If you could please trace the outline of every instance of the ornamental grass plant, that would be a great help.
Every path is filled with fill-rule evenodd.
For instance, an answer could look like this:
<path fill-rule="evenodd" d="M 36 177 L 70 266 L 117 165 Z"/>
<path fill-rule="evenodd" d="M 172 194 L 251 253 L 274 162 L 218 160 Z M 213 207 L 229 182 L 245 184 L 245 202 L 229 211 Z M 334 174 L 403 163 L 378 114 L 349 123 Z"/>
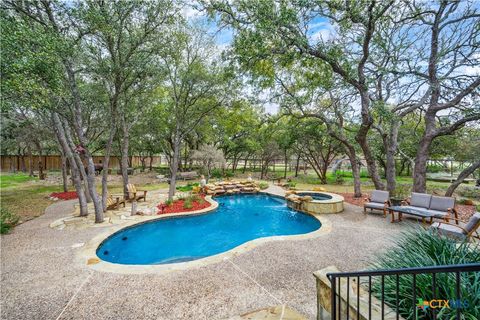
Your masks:
<path fill-rule="evenodd" d="M 456 273 L 440 273 L 436 275 L 436 285 L 435 296 L 432 292 L 432 274 L 421 274 L 416 276 L 415 303 L 413 299 L 413 275 L 399 275 L 399 303 L 398 310 L 405 319 L 413 319 L 416 312 L 418 319 L 434 319 L 433 312 L 435 312 L 437 319 L 455 319 L 457 314 L 456 306 L 460 303 L 462 319 L 475 320 L 480 319 L 480 272 L 473 272 L 469 273 L 462 273 L 460 277 L 460 302 L 457 302 L 456 289 Z M 376 256 L 374 262 L 371 266 L 372 270 L 389 269 L 396 269 L 416 267 L 480 263 L 480 247 L 479 243 L 460 242 L 440 235 L 436 232 L 419 228 L 415 228 L 401 234 L 398 238 L 394 239 L 394 246 Z M 396 304 L 396 276 L 385 276 L 384 283 L 385 303 L 395 310 Z M 437 308 L 421 308 L 417 305 L 435 299 L 449 300 L 449 305 Z M 375 277 L 372 283 L 372 294 L 380 300 L 382 290 L 380 277 Z"/>

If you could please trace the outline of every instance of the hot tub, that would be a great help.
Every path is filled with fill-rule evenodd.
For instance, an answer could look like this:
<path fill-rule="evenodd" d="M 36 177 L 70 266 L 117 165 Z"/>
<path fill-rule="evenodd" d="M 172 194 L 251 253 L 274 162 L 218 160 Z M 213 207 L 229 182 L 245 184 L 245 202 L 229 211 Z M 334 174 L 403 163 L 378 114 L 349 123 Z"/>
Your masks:
<path fill-rule="evenodd" d="M 343 205 L 344 199 L 342 196 L 335 194 L 326 192 L 310 191 L 297 191 L 295 194 L 301 197 L 305 196 L 309 196 L 314 199 L 311 201 L 303 201 L 300 206 L 299 210 L 313 214 L 336 213 L 341 213 L 344 209 Z"/>

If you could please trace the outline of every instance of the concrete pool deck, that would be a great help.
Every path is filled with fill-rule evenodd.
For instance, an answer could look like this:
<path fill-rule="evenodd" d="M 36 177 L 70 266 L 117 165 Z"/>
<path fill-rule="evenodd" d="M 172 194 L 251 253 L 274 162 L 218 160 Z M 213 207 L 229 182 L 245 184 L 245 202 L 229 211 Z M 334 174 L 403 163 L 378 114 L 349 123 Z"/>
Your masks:
<path fill-rule="evenodd" d="M 10 235 L 1 235 L 1 319 L 223 319 L 270 306 L 286 305 L 311 319 L 316 316 L 316 295 L 315 280 L 312 273 L 329 265 L 336 265 L 341 271 L 356 270 L 366 267 L 370 256 L 388 246 L 390 237 L 407 228 L 406 224 L 391 224 L 381 215 L 363 214 L 361 208 L 346 204 L 344 213 L 326 215 L 332 226 L 332 231 L 315 238 L 303 240 L 288 240 L 268 242 L 237 256 L 198 268 L 176 271 L 164 274 L 123 274 L 99 272 L 77 262 L 77 254 L 82 246 L 107 228 L 100 227 L 81 229 L 56 230 L 49 227 L 50 223 L 71 213 L 76 200 L 55 203 L 48 207 L 44 215 L 16 227 Z M 282 190 L 270 188 L 270 192 L 281 195 Z"/>

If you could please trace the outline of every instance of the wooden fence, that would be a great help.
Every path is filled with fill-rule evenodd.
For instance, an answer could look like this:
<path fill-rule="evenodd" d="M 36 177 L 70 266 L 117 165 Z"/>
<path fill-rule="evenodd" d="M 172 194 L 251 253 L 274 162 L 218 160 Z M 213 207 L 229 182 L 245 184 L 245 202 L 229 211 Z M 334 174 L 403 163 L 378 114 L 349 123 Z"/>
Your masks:
<path fill-rule="evenodd" d="M 61 159 L 60 155 L 54 155 L 42 156 L 34 155 L 31 160 L 28 156 L 20 156 L 2 155 L 0 158 L 0 169 L 2 172 L 11 171 L 9 172 L 18 171 L 23 171 L 21 170 L 29 171 L 32 162 L 34 170 L 39 170 L 39 165 L 41 164 L 45 170 L 61 170 Z M 109 168 L 120 168 L 120 157 L 116 156 L 111 156 L 109 163 Z M 141 161 L 142 157 L 138 156 L 131 156 L 129 160 L 130 166 L 137 167 L 142 165 Z M 161 156 L 153 156 L 152 166 L 158 166 L 166 163 L 165 158 Z M 93 159 L 95 163 L 99 163 L 103 161 L 103 156 L 94 156 Z M 145 162 L 146 168 L 150 166 L 151 157 L 145 157 Z"/>

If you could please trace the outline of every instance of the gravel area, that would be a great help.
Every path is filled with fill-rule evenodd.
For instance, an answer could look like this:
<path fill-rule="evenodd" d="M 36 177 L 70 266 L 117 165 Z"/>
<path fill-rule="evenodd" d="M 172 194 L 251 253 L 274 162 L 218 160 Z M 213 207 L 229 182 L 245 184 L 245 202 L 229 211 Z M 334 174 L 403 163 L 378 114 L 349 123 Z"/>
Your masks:
<path fill-rule="evenodd" d="M 372 214 L 364 215 L 360 208 L 346 203 L 344 213 L 327 216 L 332 224 L 333 231 L 314 239 L 291 241 L 291 240 L 270 242 L 228 260 L 198 268 L 164 274 L 127 275 L 94 271 L 76 260 L 78 244 L 87 242 L 97 234 L 104 232 L 105 228 L 68 229 L 58 230 L 48 228 L 50 223 L 72 212 L 75 200 L 55 203 L 48 208 L 43 216 L 18 226 L 10 235 L 1 235 L 1 319 L 223 319 L 265 307 L 285 304 L 312 319 L 316 317 L 316 292 L 313 272 L 330 265 L 336 265 L 341 271 L 358 270 L 367 266 L 369 257 L 389 245 L 389 238 L 408 226 L 404 223 L 392 224 L 381 215 Z"/>

